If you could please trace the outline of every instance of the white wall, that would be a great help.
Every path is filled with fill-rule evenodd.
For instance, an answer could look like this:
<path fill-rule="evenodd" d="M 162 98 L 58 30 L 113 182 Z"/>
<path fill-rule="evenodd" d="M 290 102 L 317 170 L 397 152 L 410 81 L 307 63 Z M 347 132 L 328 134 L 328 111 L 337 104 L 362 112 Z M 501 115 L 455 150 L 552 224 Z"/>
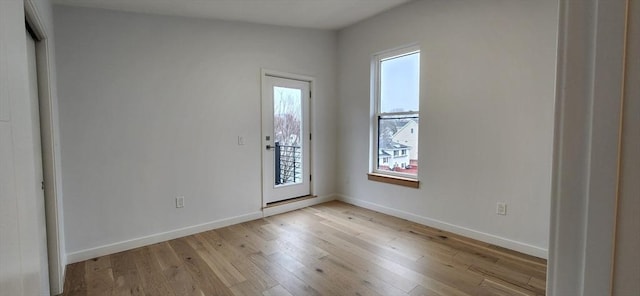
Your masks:
<path fill-rule="evenodd" d="M 192 226 L 217 226 L 261 216 L 260 69 L 264 68 L 312 76 L 317 79 L 317 88 L 312 102 L 313 138 L 313 193 L 321 196 L 335 193 L 334 163 L 336 123 L 336 32 L 149 15 L 56 6 L 55 11 L 62 145 L 66 242 L 69 261 L 83 260 L 106 251 L 112 251 L 145 243 L 144 238 L 166 238 Z M 185 195 L 185 208 L 176 209 L 174 199 L 178 195 Z M 237 146 L 237 136 L 245 136 L 246 146 Z"/>
<path fill-rule="evenodd" d="M 25 18 L 25 4 L 31 8 L 46 38 L 46 42 L 53 47 L 53 27 L 51 3 L 47 0 L 30 1 L 16 0 L 0 1 L 0 205 L 0 283 L 0 290 L 3 295 L 45 295 L 49 293 L 47 255 L 42 252 L 46 246 L 45 233 L 45 201 L 38 197 L 40 178 L 36 178 L 37 167 L 33 159 L 34 147 L 39 140 L 33 138 L 31 117 L 29 116 L 33 111 L 30 106 L 27 70 L 27 60 Z M 55 114 L 48 114 L 46 119 L 51 121 L 50 138 L 54 143 L 58 132 Z M 47 94 L 47 107 L 55 108 L 57 101 L 54 86 Z M 40 52 L 54 63 L 52 47 Z M 47 76 L 50 84 L 55 85 L 55 70 L 50 67 L 51 71 Z M 58 283 L 52 282 L 52 291 L 56 291 Z M 50 181 L 59 184 L 59 179 Z"/>
<path fill-rule="evenodd" d="M 498 0 L 466 1 L 436 1 L 416 1 L 392 10 L 341 31 L 339 35 L 339 75 L 340 163 L 338 191 L 344 194 L 345 200 L 546 258 L 548 239 L 554 105 L 555 61 L 557 22 L 557 1 L 502 1 Z M 421 115 L 419 169 L 420 190 L 368 181 L 370 128 L 370 63 L 373 53 L 417 42 L 421 48 Z M 508 216 L 497 216 L 495 212 L 497 200 L 508 203 Z"/>

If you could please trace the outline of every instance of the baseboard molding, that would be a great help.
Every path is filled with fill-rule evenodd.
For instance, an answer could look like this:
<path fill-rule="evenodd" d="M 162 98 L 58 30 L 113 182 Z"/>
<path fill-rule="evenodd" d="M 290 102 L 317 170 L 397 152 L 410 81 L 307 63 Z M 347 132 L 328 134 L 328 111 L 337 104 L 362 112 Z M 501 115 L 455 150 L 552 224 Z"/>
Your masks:
<path fill-rule="evenodd" d="M 166 241 L 198 233 L 266 217 L 295 210 L 306 207 L 334 200 L 338 197 L 332 193 L 331 195 L 320 196 L 306 199 L 281 205 L 265 208 L 261 211 L 224 219 L 214 221 L 151 235 L 92 248 L 73 252 L 66 254 L 66 264 L 70 264 L 98 257 L 112 254 L 157 243 Z"/>
<path fill-rule="evenodd" d="M 548 250 L 542 248 L 486 233 L 463 227 L 403 211 L 362 200 L 355 198 L 342 195 L 337 195 L 337 200 L 393 216 L 453 233 L 509 249 L 537 257 L 547 259 L 548 257 Z"/>
<path fill-rule="evenodd" d="M 289 203 L 284 204 L 266 208 L 263 208 L 263 216 L 266 217 L 283 213 L 322 203 L 338 199 L 336 194 L 330 194 L 332 195 L 319 196 Z"/>
<path fill-rule="evenodd" d="M 67 253 L 66 262 L 68 264 L 79 262 L 98 257 L 112 254 L 128 250 L 153 244 L 170 240 L 198 233 L 228 226 L 253 220 L 263 218 L 263 212 L 260 211 L 234 217 L 218 220 L 165 232 L 154 234 L 142 237 L 110 244 L 93 248 Z"/>

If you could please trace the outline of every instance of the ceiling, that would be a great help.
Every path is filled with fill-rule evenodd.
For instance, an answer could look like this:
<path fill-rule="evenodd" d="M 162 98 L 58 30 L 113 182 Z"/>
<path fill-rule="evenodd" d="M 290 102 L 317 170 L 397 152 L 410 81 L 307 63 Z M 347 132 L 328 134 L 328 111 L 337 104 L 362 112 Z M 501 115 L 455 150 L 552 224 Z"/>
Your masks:
<path fill-rule="evenodd" d="M 145 13 L 224 20 L 248 22 L 262 24 L 321 29 L 340 29 L 411 0 L 54 0 L 55 4 Z"/>

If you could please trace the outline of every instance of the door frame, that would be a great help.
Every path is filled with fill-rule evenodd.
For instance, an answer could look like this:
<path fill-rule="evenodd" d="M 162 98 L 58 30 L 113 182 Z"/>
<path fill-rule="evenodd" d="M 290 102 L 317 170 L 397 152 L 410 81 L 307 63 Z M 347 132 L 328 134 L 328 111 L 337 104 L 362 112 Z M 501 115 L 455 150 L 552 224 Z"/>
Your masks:
<path fill-rule="evenodd" d="M 50 31 L 44 26 L 40 13 L 32 0 L 24 0 L 25 21 L 35 35 L 36 47 L 36 54 L 40 121 L 42 161 L 44 182 L 45 216 L 46 225 L 49 281 L 50 290 L 52 294 L 60 294 L 63 288 L 66 262 L 66 257 L 62 231 L 62 205 L 61 201 L 62 195 L 59 154 L 59 145 L 55 145 L 59 140 L 59 134 L 57 128 L 57 105 L 55 101 L 55 88 L 52 80 L 53 72 L 53 49 L 49 37 Z"/>
<path fill-rule="evenodd" d="M 622 114 L 624 107 L 625 59 L 627 23 L 632 19 L 638 22 L 638 15 L 630 15 L 628 9 L 630 0 L 559 0 L 559 23 L 557 52 L 556 93 L 553 166 L 552 173 L 551 213 L 546 295 L 612 295 L 615 237 L 620 175 L 620 153 Z"/>
<path fill-rule="evenodd" d="M 260 78 L 261 83 L 260 86 L 260 108 L 261 112 L 260 129 L 260 141 L 259 141 L 261 165 L 261 200 L 263 209 L 267 207 L 267 202 L 265 198 L 264 183 L 264 172 L 265 170 L 264 165 L 263 140 L 265 136 L 262 131 L 262 126 L 263 118 L 262 111 L 264 98 L 264 94 L 263 90 L 265 89 L 267 83 L 266 76 L 309 82 L 309 89 L 311 93 L 308 109 L 309 131 L 312 136 L 315 132 L 315 126 L 313 122 L 313 106 L 316 82 L 314 77 L 311 76 L 262 68 Z M 310 141 L 309 154 L 309 172 L 312 177 L 314 170 L 314 164 L 313 166 L 314 158 L 313 156 L 314 146 L 313 136 Z M 309 182 L 309 195 L 313 196 L 315 191 L 313 177 Z"/>

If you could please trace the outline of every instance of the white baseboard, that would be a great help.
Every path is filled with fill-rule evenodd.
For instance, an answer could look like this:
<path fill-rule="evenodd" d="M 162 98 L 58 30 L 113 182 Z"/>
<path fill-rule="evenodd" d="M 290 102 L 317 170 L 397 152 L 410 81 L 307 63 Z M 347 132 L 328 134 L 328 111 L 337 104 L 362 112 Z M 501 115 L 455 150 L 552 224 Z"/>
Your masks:
<path fill-rule="evenodd" d="M 142 237 L 101 246 L 83 250 L 67 253 L 66 259 L 66 263 L 69 264 L 124 251 L 157 243 L 174 239 L 198 233 L 249 221 L 262 218 L 264 214 L 260 211 L 234 217 L 223 219 L 169 231 L 150 235 Z"/>
<path fill-rule="evenodd" d="M 332 194 L 330 195 L 320 196 L 289 203 L 277 206 L 266 208 L 263 209 L 263 213 L 264 217 L 266 217 L 283 213 L 322 203 L 334 200 L 336 200 L 337 196 L 338 195 Z"/>
<path fill-rule="evenodd" d="M 395 209 L 355 198 L 342 195 L 337 195 L 337 199 L 345 202 L 351 204 L 393 216 L 453 233 L 495 245 L 537 257 L 547 259 L 548 257 L 548 250 L 535 246 L 519 242 L 505 238 L 490 234 L 459 226 L 407 212 Z"/>
<path fill-rule="evenodd" d="M 312 198 L 264 209 L 260 211 L 234 217 L 219 220 L 160 233 L 92 248 L 68 253 L 64 257 L 66 265 L 98 257 L 116 253 L 161 242 L 198 233 L 228 226 L 295 210 L 334 200 L 340 200 L 358 206 L 408 220 L 414 222 L 443 230 L 524 253 L 541 258 L 548 258 L 548 250 L 527 244 L 444 222 L 384 206 L 355 198 L 337 194 Z"/>
<path fill-rule="evenodd" d="M 334 194 L 331 195 L 321 196 L 263 209 L 263 210 L 247 214 L 205 223 L 137 238 L 73 252 L 66 254 L 66 264 L 70 264 L 98 257 L 112 254 L 157 243 L 174 239 L 198 233 L 249 221 L 298 209 L 334 200 L 338 197 Z"/>

